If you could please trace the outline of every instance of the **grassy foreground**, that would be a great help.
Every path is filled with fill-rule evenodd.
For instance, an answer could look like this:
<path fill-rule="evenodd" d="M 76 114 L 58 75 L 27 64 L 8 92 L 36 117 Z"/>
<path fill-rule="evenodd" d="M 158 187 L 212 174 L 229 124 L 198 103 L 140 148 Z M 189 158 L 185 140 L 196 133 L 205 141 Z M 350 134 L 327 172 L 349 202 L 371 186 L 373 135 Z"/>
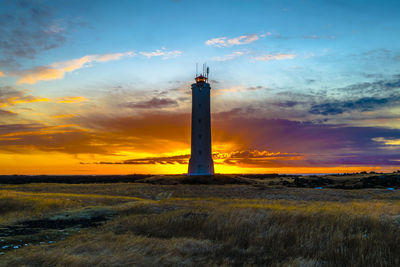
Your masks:
<path fill-rule="evenodd" d="M 252 184 L 190 185 L 185 184 L 167 185 L 140 183 L 69 184 L 53 183 L 33 183 L 18 185 L 0 185 L 0 266 L 227 266 L 400 266 L 400 190 L 372 189 L 349 190 L 335 189 L 292 188 L 256 185 Z"/>

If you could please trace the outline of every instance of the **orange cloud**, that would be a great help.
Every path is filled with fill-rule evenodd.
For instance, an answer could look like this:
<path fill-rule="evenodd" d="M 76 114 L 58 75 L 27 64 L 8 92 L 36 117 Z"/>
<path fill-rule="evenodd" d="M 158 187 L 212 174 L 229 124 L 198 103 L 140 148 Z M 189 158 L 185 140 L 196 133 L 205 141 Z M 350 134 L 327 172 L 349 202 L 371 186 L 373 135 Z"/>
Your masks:
<path fill-rule="evenodd" d="M 245 89 L 243 86 L 236 86 L 234 87 L 233 87 L 221 89 L 211 91 L 211 96 L 216 96 L 227 93 L 232 93 L 241 91 Z"/>
<path fill-rule="evenodd" d="M 5 77 L 7 75 L 3 74 L 5 73 L 0 70 L 0 77 Z"/>
<path fill-rule="evenodd" d="M 88 55 L 80 58 L 62 62 L 57 62 L 52 64 L 48 66 L 41 66 L 29 69 L 16 74 L 20 77 L 16 84 L 34 84 L 40 81 L 54 80 L 58 79 L 62 79 L 67 72 L 71 72 L 84 67 L 88 64 L 94 62 L 105 62 L 113 60 L 118 60 L 123 57 L 130 57 L 135 56 L 135 53 L 131 51 L 123 53 L 106 54 L 100 55 Z"/>
<path fill-rule="evenodd" d="M 17 97 L 12 97 L 0 100 L 0 107 L 5 107 L 23 103 L 44 102 L 47 102 L 51 100 L 48 98 L 41 97 L 27 96 L 20 97 L 16 96 Z"/>
<path fill-rule="evenodd" d="M 400 144 L 400 139 L 391 139 L 380 137 L 375 138 L 371 139 L 378 142 L 381 142 L 385 144 L 385 145 L 394 146 L 399 146 Z"/>
<path fill-rule="evenodd" d="M 59 98 L 55 101 L 58 103 L 77 103 L 87 101 L 87 99 L 85 97 L 81 96 L 67 96 L 65 97 Z"/>
<path fill-rule="evenodd" d="M 51 116 L 52 118 L 57 119 L 71 118 L 76 116 L 76 114 L 62 114 L 58 115 L 55 115 Z"/>

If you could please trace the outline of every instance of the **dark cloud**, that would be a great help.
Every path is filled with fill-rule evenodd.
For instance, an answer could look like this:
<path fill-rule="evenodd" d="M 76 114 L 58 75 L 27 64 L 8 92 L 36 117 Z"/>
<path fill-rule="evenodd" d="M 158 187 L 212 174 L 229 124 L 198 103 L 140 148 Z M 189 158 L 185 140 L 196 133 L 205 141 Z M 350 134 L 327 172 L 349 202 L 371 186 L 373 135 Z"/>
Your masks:
<path fill-rule="evenodd" d="M 134 165 L 151 164 L 164 164 L 162 165 L 171 164 L 188 164 L 189 159 L 190 155 L 186 154 L 188 155 L 182 155 L 166 157 L 151 157 L 136 159 L 132 159 L 116 162 L 98 162 L 95 164 L 130 164 Z"/>
<path fill-rule="evenodd" d="M 292 121 L 288 120 L 279 120 L 256 118 L 253 116 L 257 111 L 252 111 L 248 115 L 246 110 L 239 111 L 236 109 L 229 112 L 224 112 L 223 116 L 214 116 L 214 129 L 215 135 L 212 139 L 222 142 L 226 136 L 217 133 L 221 132 L 230 133 L 235 135 L 237 142 L 242 142 L 241 147 L 248 148 L 255 148 L 259 150 L 276 151 L 291 153 L 297 153 L 311 159 L 324 160 L 327 165 L 334 166 L 339 163 L 344 162 L 344 158 L 360 158 L 361 162 L 369 157 L 363 165 L 371 164 L 374 157 L 378 163 L 383 157 L 393 165 L 398 165 L 394 160 L 400 159 L 396 156 L 400 153 L 400 147 L 396 149 L 392 147 L 390 149 L 381 142 L 373 141 L 379 137 L 390 139 L 400 139 L 400 130 L 380 127 L 352 127 L 345 125 Z"/>
<path fill-rule="evenodd" d="M 18 114 L 10 111 L 9 111 L 0 109 L 0 116 L 15 116 Z"/>
<path fill-rule="evenodd" d="M 310 108 L 309 113 L 313 114 L 326 115 L 324 116 L 331 115 L 336 115 L 341 114 L 347 112 L 358 111 L 362 112 L 376 110 L 388 106 L 389 102 L 392 105 L 398 104 L 400 98 L 396 97 L 397 98 L 380 98 L 367 97 L 359 99 L 353 101 L 349 100 L 350 101 L 344 101 L 340 102 L 340 101 L 331 102 L 320 104 L 315 104 Z"/>
<path fill-rule="evenodd" d="M 163 108 L 170 107 L 174 107 L 178 106 L 178 102 L 176 100 L 168 98 L 164 98 L 154 97 L 153 98 L 147 101 L 131 102 L 123 104 L 125 105 L 123 106 L 131 108 L 150 109 Z"/>
<path fill-rule="evenodd" d="M 353 56 L 360 57 L 363 59 L 368 60 L 388 60 L 386 59 L 393 60 L 399 60 L 400 58 L 400 52 L 384 48 L 376 48 L 378 49 L 374 49 L 363 52 L 357 55 L 353 55 Z"/>
<path fill-rule="evenodd" d="M 362 75 L 366 78 L 382 78 L 384 77 L 383 74 L 375 73 L 362 73 Z M 399 78 L 400 78 L 400 77 L 396 77 Z M 395 76 L 394 78 L 396 78 Z"/>
<path fill-rule="evenodd" d="M 362 82 L 349 85 L 341 88 L 332 89 L 329 91 L 335 91 L 341 94 L 347 96 L 358 97 L 379 97 L 381 98 L 386 97 L 390 97 L 394 95 L 399 95 L 400 83 L 400 79 L 395 77 L 391 79 L 383 79 L 372 82 Z"/>
<path fill-rule="evenodd" d="M 243 165 L 250 165 L 260 167 L 275 165 L 288 165 L 280 161 L 297 160 L 299 155 L 286 153 L 264 151 L 252 150 L 247 150 L 245 151 L 236 151 L 228 153 L 221 153 L 217 152 L 213 153 L 213 159 L 216 164 Z M 189 163 L 190 153 L 185 155 L 181 155 L 166 157 L 152 157 L 126 160 L 114 162 L 97 162 L 94 164 L 131 164 L 135 165 L 144 164 L 183 164 L 185 165 Z"/>
<path fill-rule="evenodd" d="M 291 108 L 297 105 L 301 104 L 302 103 L 297 101 L 293 101 L 287 100 L 289 101 L 277 102 L 272 103 L 276 106 L 286 108 Z"/>
<path fill-rule="evenodd" d="M 33 59 L 38 53 L 65 45 L 67 33 L 66 29 L 83 25 L 78 18 L 76 23 L 72 20 L 61 19 L 55 17 L 55 7 L 51 8 L 47 6 L 41 1 L 33 1 L 9 1 L 7 5 L 2 6 L 2 11 L 0 11 L 0 68 L 10 71 L 15 71 L 21 66 L 15 61 L 19 58 L 26 59 Z"/>
<path fill-rule="evenodd" d="M 248 87 L 247 90 L 251 91 L 263 89 L 265 87 L 261 86 L 255 86 L 253 87 Z"/>
<path fill-rule="evenodd" d="M 20 0 L 15 3 L 20 6 L 14 10 L 14 14 L 4 13 L 0 15 L 0 34 L 2 37 L 0 43 L 0 47 L 2 54 L 12 57 L 34 58 L 37 52 L 54 48 L 63 44 L 65 40 L 61 26 L 57 25 L 49 8 L 40 4 L 39 2 L 27 2 L 22 5 Z"/>

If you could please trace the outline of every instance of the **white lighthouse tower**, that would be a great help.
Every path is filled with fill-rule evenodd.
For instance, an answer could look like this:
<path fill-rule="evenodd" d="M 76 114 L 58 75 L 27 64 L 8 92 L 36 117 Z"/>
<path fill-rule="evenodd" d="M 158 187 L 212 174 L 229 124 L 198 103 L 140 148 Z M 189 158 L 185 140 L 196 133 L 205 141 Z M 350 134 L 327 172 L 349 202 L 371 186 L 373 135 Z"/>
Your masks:
<path fill-rule="evenodd" d="M 210 85 L 208 82 L 209 68 L 203 63 L 203 70 L 202 74 L 197 74 L 197 69 L 196 72 L 195 83 L 191 85 L 192 95 L 192 110 L 191 133 L 191 157 L 189 162 L 188 175 L 214 175 L 214 166 L 212 158 L 211 145 L 211 132 L 210 109 Z"/>

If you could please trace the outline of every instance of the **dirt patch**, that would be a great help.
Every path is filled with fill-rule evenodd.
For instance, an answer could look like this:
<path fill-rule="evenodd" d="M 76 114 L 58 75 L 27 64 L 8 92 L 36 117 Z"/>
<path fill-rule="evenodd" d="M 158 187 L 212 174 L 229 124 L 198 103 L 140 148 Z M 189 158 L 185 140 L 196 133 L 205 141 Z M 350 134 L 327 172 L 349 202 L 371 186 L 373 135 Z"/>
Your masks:
<path fill-rule="evenodd" d="M 2 251 L 12 249 L 16 249 L 33 242 L 38 243 L 56 242 L 54 240 L 62 239 L 71 232 L 79 232 L 81 228 L 95 227 L 103 224 L 114 216 L 116 213 L 109 209 L 99 208 L 87 208 L 82 210 L 75 210 L 58 213 L 46 218 L 23 221 L 11 226 L 0 226 L 0 250 Z"/>

